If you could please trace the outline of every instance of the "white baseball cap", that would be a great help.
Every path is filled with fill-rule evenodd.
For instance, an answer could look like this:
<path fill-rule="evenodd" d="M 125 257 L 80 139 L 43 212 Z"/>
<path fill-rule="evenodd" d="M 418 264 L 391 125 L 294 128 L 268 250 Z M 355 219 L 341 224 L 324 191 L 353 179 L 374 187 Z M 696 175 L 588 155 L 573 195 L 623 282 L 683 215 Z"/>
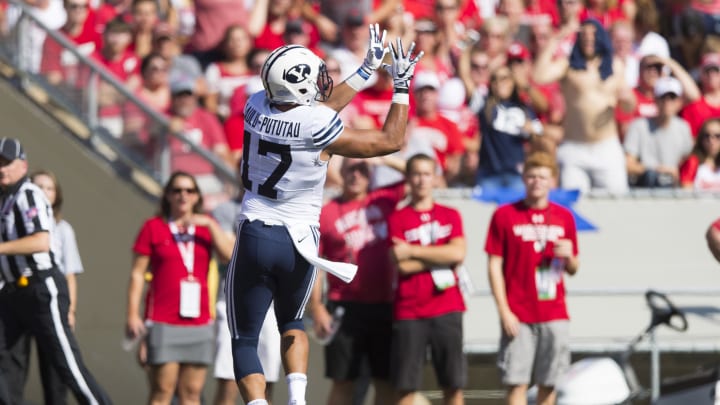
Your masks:
<path fill-rule="evenodd" d="M 672 93 L 677 96 L 681 96 L 683 94 L 682 89 L 682 85 L 678 80 L 673 77 L 668 76 L 658 78 L 654 87 L 654 96 L 658 98 L 664 96 L 665 94 Z"/>
<path fill-rule="evenodd" d="M 440 87 L 440 81 L 436 73 L 429 71 L 424 71 L 419 73 L 414 77 L 413 82 L 415 92 L 416 91 L 428 87 L 438 90 Z"/>

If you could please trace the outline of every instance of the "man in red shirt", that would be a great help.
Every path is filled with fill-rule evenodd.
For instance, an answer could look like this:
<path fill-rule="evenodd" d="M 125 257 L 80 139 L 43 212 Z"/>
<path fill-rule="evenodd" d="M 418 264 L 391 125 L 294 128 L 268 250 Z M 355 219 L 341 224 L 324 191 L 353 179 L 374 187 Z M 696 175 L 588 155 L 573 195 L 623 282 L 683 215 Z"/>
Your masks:
<path fill-rule="evenodd" d="M 310 308 L 317 336 L 325 336 L 331 332 L 332 314 L 339 306 L 345 310 L 340 329 L 325 349 L 326 376 L 333 381 L 327 404 L 348 404 L 353 403 L 354 383 L 361 375 L 363 361 L 367 360 L 375 389 L 376 404 L 391 403 L 393 391 L 389 382 L 390 368 L 390 348 L 388 344 L 392 335 L 392 313 L 394 270 L 388 257 L 388 242 L 387 217 L 391 214 L 404 194 L 404 183 L 369 191 L 370 178 L 367 160 L 345 158 L 342 165 L 343 191 L 341 196 L 327 203 L 322 210 L 320 220 L 320 255 L 330 260 L 350 262 L 358 265 L 358 272 L 354 280 L 347 284 L 332 275 L 327 275 L 327 306 L 321 302 L 322 278 L 318 276 L 310 300 Z"/>
<path fill-rule="evenodd" d="M 217 117 L 200 106 L 197 94 L 197 82 L 190 77 L 185 76 L 177 78 L 170 83 L 172 98 L 171 97 L 170 126 L 172 131 L 183 134 L 190 142 L 213 153 L 222 161 L 231 164 L 232 160 L 223 129 Z M 192 150 L 190 146 L 174 137 L 169 142 L 171 158 L 171 171 L 181 170 L 192 174 L 196 179 L 205 198 L 206 206 L 213 207 L 219 202 L 227 199 L 223 185 L 215 174 L 214 167 Z"/>
<path fill-rule="evenodd" d="M 704 121 L 708 119 L 720 116 L 720 53 L 710 53 L 703 56 L 700 68 L 700 74 L 702 94 L 702 99 L 690 104 L 682 111 L 681 115 L 690 125 L 693 136 L 697 135 Z"/>
<path fill-rule="evenodd" d="M 426 71 L 417 74 L 414 81 L 414 89 L 415 113 L 408 126 L 408 143 L 421 140 L 430 144 L 434 150 L 443 173 L 446 184 L 454 184 L 459 175 L 461 160 L 464 150 L 464 137 L 455 123 L 442 116 L 439 112 L 438 103 L 438 92 L 441 84 L 436 73 L 430 71 Z"/>
<path fill-rule="evenodd" d="M 407 163 L 406 173 L 410 197 L 409 205 L 391 214 L 388 220 L 388 230 L 392 241 L 391 254 L 398 272 L 398 277 L 394 307 L 394 321 L 391 355 L 391 378 L 398 393 L 397 405 L 408 405 L 413 403 L 414 394 L 422 385 L 423 367 L 428 346 L 431 350 L 437 380 L 443 391 L 444 404 L 464 404 L 462 389 L 467 382 L 467 363 L 463 350 L 463 336 L 462 315 L 466 308 L 459 287 L 455 268 L 465 260 L 466 245 L 460 213 L 455 209 L 435 203 L 433 196 L 433 187 L 436 168 L 435 158 L 420 154 L 410 158 Z"/>
<path fill-rule="evenodd" d="M 96 31 L 94 22 L 95 18 L 94 12 L 89 8 L 89 0 L 66 0 L 64 4 L 67 15 L 66 23 L 59 31 L 76 45 L 76 50 L 84 56 L 88 56 L 101 47 L 102 42 L 101 35 Z M 77 58 L 48 35 L 43 45 L 43 56 L 41 64 L 41 72 L 46 76 L 49 83 L 57 85 L 63 82 L 72 87 L 79 86 L 79 66 Z"/>
<path fill-rule="evenodd" d="M 485 249 L 489 256 L 488 263 L 489 279 L 502 327 L 502 333 L 498 359 L 503 384 L 507 386 L 507 403 L 513 405 L 526 404 L 527 389 L 531 379 L 539 385 L 537 404 L 553 404 L 555 397 L 554 386 L 569 364 L 569 316 L 566 308 L 563 272 L 573 275 L 578 269 L 576 229 L 572 213 L 565 208 L 549 201 L 549 191 L 556 182 L 558 169 L 555 159 L 547 153 L 535 152 L 525 160 L 522 178 L 526 189 L 526 197 L 518 202 L 499 207 L 491 218 Z"/>

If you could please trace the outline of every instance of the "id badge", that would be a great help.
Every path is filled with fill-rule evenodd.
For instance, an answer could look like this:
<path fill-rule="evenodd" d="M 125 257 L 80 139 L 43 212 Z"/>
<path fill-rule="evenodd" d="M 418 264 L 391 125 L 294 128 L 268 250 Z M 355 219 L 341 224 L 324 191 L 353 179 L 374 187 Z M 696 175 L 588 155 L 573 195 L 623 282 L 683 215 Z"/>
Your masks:
<path fill-rule="evenodd" d="M 184 279 L 180 283 L 180 316 L 186 318 L 196 318 L 200 316 L 201 288 L 200 283 L 195 280 Z"/>
<path fill-rule="evenodd" d="M 454 271 L 445 267 L 444 269 L 432 269 L 431 274 L 434 284 L 437 290 L 442 291 L 447 289 L 456 285 L 456 280 Z"/>
<path fill-rule="evenodd" d="M 557 286 L 559 279 L 556 272 L 548 265 L 541 265 L 536 269 L 535 278 L 538 300 L 542 301 L 553 300 L 557 298 Z"/>

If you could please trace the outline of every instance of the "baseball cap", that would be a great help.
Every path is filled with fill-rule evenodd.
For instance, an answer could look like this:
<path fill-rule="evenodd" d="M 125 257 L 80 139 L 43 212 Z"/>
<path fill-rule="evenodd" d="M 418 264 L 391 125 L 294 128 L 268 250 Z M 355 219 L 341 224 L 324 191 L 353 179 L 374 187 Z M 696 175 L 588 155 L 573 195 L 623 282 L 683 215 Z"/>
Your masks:
<path fill-rule="evenodd" d="M 523 60 L 521 61 L 529 60 L 531 57 L 529 50 L 520 42 L 513 42 L 509 47 L 507 53 L 507 59 L 510 60 Z"/>
<path fill-rule="evenodd" d="M 0 139 L 0 156 L 8 160 L 9 161 L 13 161 L 17 159 L 26 160 L 26 155 L 23 149 L 21 144 L 18 140 L 13 138 L 4 137 Z"/>
<path fill-rule="evenodd" d="M 188 76 L 179 76 L 170 80 L 170 89 L 172 95 L 176 95 L 182 93 L 195 93 L 195 80 Z"/>
<path fill-rule="evenodd" d="M 417 74 L 413 80 L 414 90 L 416 91 L 428 87 L 438 90 L 440 87 L 440 82 L 437 74 L 431 71 L 424 71 Z"/>
<path fill-rule="evenodd" d="M 709 53 L 702 56 L 701 62 L 701 69 L 704 70 L 711 67 L 720 68 L 720 53 Z"/>
<path fill-rule="evenodd" d="M 301 34 L 305 32 L 305 27 L 302 19 L 298 18 L 287 21 L 285 29 L 285 35 L 296 34 Z"/>
<path fill-rule="evenodd" d="M 365 25 L 364 13 L 358 8 L 351 8 L 348 12 L 345 18 L 345 26 L 352 27 L 356 27 L 360 26 Z"/>
<path fill-rule="evenodd" d="M 654 96 L 659 98 L 667 94 L 672 93 L 678 96 L 682 96 L 682 85 L 678 80 L 673 77 L 666 76 L 657 79 L 654 88 Z"/>

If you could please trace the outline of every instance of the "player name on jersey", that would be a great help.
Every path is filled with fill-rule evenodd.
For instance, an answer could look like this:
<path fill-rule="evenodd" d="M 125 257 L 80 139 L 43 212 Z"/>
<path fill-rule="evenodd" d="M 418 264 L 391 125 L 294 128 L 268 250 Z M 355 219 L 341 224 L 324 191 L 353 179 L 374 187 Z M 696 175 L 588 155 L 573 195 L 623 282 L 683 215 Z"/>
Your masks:
<path fill-rule="evenodd" d="M 245 123 L 259 132 L 274 136 L 298 138 L 300 137 L 300 122 L 294 122 L 275 119 L 263 115 L 253 108 L 248 104 L 245 109 Z"/>

